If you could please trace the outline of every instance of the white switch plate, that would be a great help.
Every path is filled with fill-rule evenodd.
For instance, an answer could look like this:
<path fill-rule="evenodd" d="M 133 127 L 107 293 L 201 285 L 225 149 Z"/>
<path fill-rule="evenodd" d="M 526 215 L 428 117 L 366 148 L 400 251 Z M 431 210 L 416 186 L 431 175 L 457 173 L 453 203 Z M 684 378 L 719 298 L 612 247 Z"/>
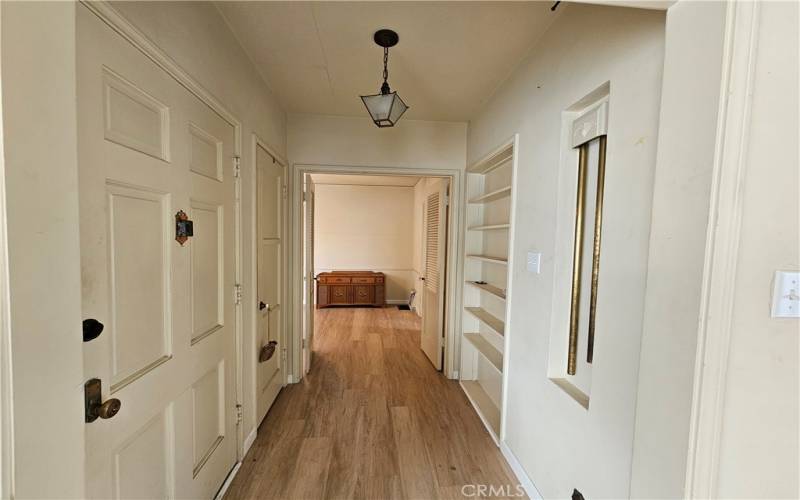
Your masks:
<path fill-rule="evenodd" d="M 527 252 L 527 270 L 536 274 L 540 274 L 541 260 L 541 252 Z"/>
<path fill-rule="evenodd" d="M 782 317 L 800 317 L 800 272 L 780 271 L 775 271 L 772 301 L 772 311 L 771 316 L 775 318 Z"/>

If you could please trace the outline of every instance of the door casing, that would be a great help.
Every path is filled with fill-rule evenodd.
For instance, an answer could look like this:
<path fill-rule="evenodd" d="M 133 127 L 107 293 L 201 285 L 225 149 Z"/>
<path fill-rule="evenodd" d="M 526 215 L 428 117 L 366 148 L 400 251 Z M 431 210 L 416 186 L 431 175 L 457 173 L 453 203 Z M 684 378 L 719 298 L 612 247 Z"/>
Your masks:
<path fill-rule="evenodd" d="M 449 223 L 447 236 L 445 298 L 445 355 L 443 372 L 447 378 L 457 379 L 459 375 L 460 343 L 461 314 L 460 316 L 461 289 L 459 285 L 463 280 L 463 255 L 464 235 L 463 208 L 464 204 L 463 195 L 465 174 L 463 170 L 455 169 L 345 166 L 304 164 L 294 164 L 291 169 L 290 196 L 291 210 L 291 248 L 303 248 L 303 231 L 301 226 L 303 205 L 302 199 L 303 181 L 305 174 L 338 174 L 411 176 L 422 177 L 444 177 L 449 179 L 450 189 Z M 299 381 L 302 377 L 302 346 L 303 328 L 302 307 L 293 307 L 290 353 L 291 363 L 291 378 L 288 382 Z M 303 282 L 303 272 L 302 259 L 295 256 L 292 251 L 290 290 L 292 304 L 302 304 Z"/>

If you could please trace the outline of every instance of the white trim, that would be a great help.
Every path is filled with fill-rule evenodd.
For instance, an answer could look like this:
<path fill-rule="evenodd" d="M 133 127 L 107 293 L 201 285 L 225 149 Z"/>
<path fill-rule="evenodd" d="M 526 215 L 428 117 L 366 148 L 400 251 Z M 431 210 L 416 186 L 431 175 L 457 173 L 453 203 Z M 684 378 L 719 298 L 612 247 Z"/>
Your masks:
<path fill-rule="evenodd" d="M 499 439 L 504 442 L 506 436 L 506 426 L 508 391 L 508 379 L 510 368 L 510 335 L 512 331 L 511 313 L 513 302 L 513 292 L 514 260 L 513 256 L 516 233 L 516 208 L 518 189 L 519 133 L 515 133 L 507 144 L 512 145 L 512 169 L 511 190 L 509 204 L 509 225 L 506 282 L 505 314 L 504 319 L 505 326 L 503 338 L 504 352 L 503 357 L 501 397 Z"/>
<path fill-rule="evenodd" d="M 500 449 L 502 453 L 518 480 L 525 490 L 528 496 L 532 500 L 543 500 L 542 496 L 518 460 L 509 447 L 505 442 L 500 442 Z"/>
<path fill-rule="evenodd" d="M 242 149 L 242 124 L 228 109 L 197 81 L 136 27 L 123 16 L 108 2 L 104 0 L 93 1 L 81 0 L 81 4 L 173 78 L 181 85 L 207 105 L 234 128 L 234 155 L 240 158 Z M 244 405 L 243 382 L 243 325 L 242 304 L 235 306 L 235 334 L 236 352 L 234 369 L 236 404 Z M 236 184 L 235 221 L 235 283 L 241 283 L 243 274 L 242 267 L 243 261 L 241 196 L 241 177 Z M 237 425 L 237 450 L 238 460 L 243 459 L 243 425 Z"/>
<path fill-rule="evenodd" d="M 461 169 L 448 169 L 359 166 L 304 164 L 293 164 L 290 185 L 292 230 L 291 241 L 292 248 L 298 248 L 302 243 L 302 229 L 299 224 L 302 207 L 302 195 L 303 175 L 307 173 L 329 173 L 375 175 L 404 175 L 420 177 L 449 177 L 451 187 L 449 213 L 447 270 L 445 327 L 446 331 L 445 362 L 443 373 L 450 379 L 457 378 L 460 357 L 461 299 L 463 276 L 463 250 L 464 240 L 463 213 L 465 172 Z M 293 308 L 291 355 L 294 380 L 302 379 L 300 357 L 302 353 L 301 343 L 302 335 L 302 308 Z M 302 293 L 302 271 L 300 259 L 294 258 L 296 252 L 292 252 L 290 289 L 291 303 L 295 302 L 297 293 Z"/>
<path fill-rule="evenodd" d="M 220 488 L 214 498 L 214 500 L 221 500 L 223 499 L 233 480 L 237 474 L 243 462 L 238 461 L 231 470 Z"/>
<path fill-rule="evenodd" d="M 706 245 L 694 379 L 685 490 L 687 498 L 716 498 L 722 424 L 728 360 L 741 222 L 743 185 L 745 176 L 753 82 L 756 63 L 760 4 L 756 2 L 731 2 L 727 7 L 721 89 Z"/>
<path fill-rule="evenodd" d="M 409 304 L 408 300 L 398 299 L 388 299 L 384 302 L 388 305 L 407 305 Z"/>
<path fill-rule="evenodd" d="M 13 498 L 15 490 L 14 485 L 15 472 L 14 467 L 13 377 L 11 350 L 10 294 L 7 229 L 4 149 L 3 116 L 2 99 L 0 98 L 0 498 Z M 0 83 L 0 97 L 2 96 L 2 87 Z"/>
<path fill-rule="evenodd" d="M 244 440 L 244 455 L 247 454 L 254 443 L 257 437 L 258 429 L 258 425 L 256 425 Z"/>

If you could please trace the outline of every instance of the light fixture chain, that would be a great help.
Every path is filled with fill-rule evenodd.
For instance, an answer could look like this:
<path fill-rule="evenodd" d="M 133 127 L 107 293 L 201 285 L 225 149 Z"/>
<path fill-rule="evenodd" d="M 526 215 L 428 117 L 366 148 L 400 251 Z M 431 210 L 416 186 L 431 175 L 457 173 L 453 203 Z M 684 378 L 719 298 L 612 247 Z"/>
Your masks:
<path fill-rule="evenodd" d="M 388 78 L 388 47 L 384 47 L 384 65 L 383 78 L 385 83 L 387 82 Z"/>

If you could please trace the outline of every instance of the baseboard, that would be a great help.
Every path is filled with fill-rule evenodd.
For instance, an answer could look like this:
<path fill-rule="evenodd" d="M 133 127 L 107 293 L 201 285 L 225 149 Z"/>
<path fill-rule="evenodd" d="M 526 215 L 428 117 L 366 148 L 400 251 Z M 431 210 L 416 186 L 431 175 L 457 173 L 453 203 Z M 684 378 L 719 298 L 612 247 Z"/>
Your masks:
<path fill-rule="evenodd" d="M 528 496 L 532 500 L 542 500 L 542 497 L 538 490 L 506 443 L 501 441 L 500 446 L 501 451 L 512 469 L 518 480 L 525 490 Z"/>
<path fill-rule="evenodd" d="M 257 436 L 257 427 L 255 427 L 245 439 L 243 445 L 244 450 L 242 456 L 246 455 L 247 453 L 254 443 Z"/>
<path fill-rule="evenodd" d="M 229 473 L 224 482 L 217 493 L 214 497 L 214 500 L 222 500 L 229 487 L 239 470 L 243 462 L 237 462 L 233 468 Z"/>
<path fill-rule="evenodd" d="M 399 299 L 389 299 L 384 302 L 388 305 L 408 305 L 408 300 Z"/>

